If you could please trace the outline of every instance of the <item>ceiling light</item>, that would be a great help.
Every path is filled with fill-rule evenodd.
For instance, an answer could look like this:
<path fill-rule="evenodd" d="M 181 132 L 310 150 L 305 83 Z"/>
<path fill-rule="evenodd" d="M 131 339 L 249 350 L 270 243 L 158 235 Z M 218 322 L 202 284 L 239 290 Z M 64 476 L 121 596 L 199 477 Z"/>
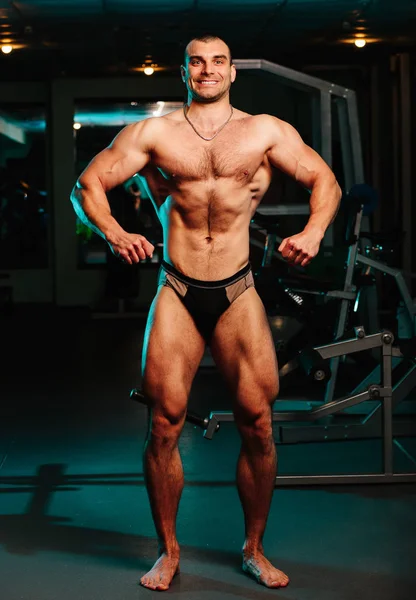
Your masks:
<path fill-rule="evenodd" d="M 6 44 L 8 45 L 2 45 L 1 47 L 1 51 L 5 54 L 10 54 L 12 51 L 14 46 Z"/>
<path fill-rule="evenodd" d="M 366 44 L 367 43 L 365 39 L 358 38 L 360 39 L 354 39 L 354 44 L 359 48 L 363 48 Z"/>
<path fill-rule="evenodd" d="M 161 116 L 165 103 L 164 101 L 157 101 L 158 109 L 154 111 L 153 112 L 153 116 L 157 117 Z"/>
<path fill-rule="evenodd" d="M 153 74 L 154 72 L 154 68 L 152 66 L 148 66 L 144 68 L 144 73 L 149 76 Z"/>
<path fill-rule="evenodd" d="M 77 122 L 76 121 L 73 125 L 73 127 L 75 130 L 79 130 L 82 126 L 81 123 Z"/>

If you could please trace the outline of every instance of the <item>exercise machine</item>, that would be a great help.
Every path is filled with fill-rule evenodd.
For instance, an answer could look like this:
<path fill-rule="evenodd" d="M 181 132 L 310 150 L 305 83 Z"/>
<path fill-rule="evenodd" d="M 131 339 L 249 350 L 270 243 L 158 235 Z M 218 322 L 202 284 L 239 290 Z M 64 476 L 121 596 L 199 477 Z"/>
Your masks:
<path fill-rule="evenodd" d="M 251 225 L 265 234 L 262 264 L 256 275 L 256 287 L 270 315 L 281 310 L 281 314 L 295 317 L 301 325 L 300 330 L 285 344 L 286 348 L 279 373 L 282 378 L 298 367 L 307 349 L 307 344 L 343 340 L 357 323 L 357 312 L 362 303 L 362 296 L 371 294 L 371 306 L 367 307 L 365 318 L 372 334 L 380 329 L 377 314 L 377 295 L 374 272 L 382 273 L 395 279 L 402 302 L 402 311 L 411 331 L 410 337 L 414 337 L 416 332 L 416 310 L 401 271 L 372 258 L 372 252 L 377 252 L 379 235 L 360 232 L 363 216 L 367 216 L 377 207 L 377 195 L 371 187 L 366 185 L 356 185 L 344 196 L 343 209 L 346 214 L 344 238 L 348 253 L 345 263 L 345 278 L 341 287 L 328 280 L 315 278 L 305 275 L 301 269 L 294 268 L 275 271 L 271 264 L 273 257 L 283 261 L 276 250 L 279 240 L 276 214 L 270 209 L 264 214 L 255 214 Z M 331 402 L 334 398 L 339 366 L 343 356 L 334 356 L 330 362 L 331 377 L 323 377 L 318 371 L 316 380 L 326 383 L 325 402 Z M 370 238 L 374 241 L 371 246 L 367 244 Z M 321 303 L 312 302 L 314 297 Z"/>

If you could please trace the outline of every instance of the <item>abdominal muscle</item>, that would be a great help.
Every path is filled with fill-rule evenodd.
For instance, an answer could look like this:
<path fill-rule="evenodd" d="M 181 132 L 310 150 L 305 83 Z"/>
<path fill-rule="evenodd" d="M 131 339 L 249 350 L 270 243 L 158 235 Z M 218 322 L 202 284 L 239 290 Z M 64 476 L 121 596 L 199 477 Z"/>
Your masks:
<path fill-rule="evenodd" d="M 249 225 L 251 216 L 254 211 L 252 205 L 253 201 L 247 198 L 247 190 L 245 190 L 245 199 L 241 201 L 241 189 L 236 197 L 222 201 L 217 197 L 214 208 L 208 209 L 208 203 L 200 202 L 195 203 L 191 200 L 168 198 L 165 206 L 159 209 L 164 231 L 164 260 L 176 267 L 179 271 L 192 278 L 207 281 L 221 280 L 232 276 L 246 265 L 249 259 Z M 181 208 L 186 204 L 190 205 L 190 210 L 185 210 Z"/>
<path fill-rule="evenodd" d="M 249 262 L 249 239 L 248 230 L 235 233 L 230 232 L 218 234 L 211 234 L 212 238 L 207 238 L 203 232 L 191 231 L 177 227 L 171 227 L 164 248 L 164 260 L 175 266 L 178 270 L 191 278 L 208 281 L 220 280 L 230 277 L 240 270 Z"/>

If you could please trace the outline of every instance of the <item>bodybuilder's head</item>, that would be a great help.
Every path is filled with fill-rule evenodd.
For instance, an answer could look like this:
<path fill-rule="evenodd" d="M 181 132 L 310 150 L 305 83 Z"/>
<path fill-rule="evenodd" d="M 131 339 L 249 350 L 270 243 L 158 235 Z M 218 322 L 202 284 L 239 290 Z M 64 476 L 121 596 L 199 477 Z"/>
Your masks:
<path fill-rule="evenodd" d="M 236 76 L 236 70 L 233 64 L 230 50 L 227 44 L 217 36 L 206 35 L 201 37 L 192 39 L 188 44 L 185 51 L 184 64 L 181 68 L 182 78 L 186 85 L 192 100 L 203 103 L 213 103 L 228 94 L 231 85 L 234 81 Z"/>

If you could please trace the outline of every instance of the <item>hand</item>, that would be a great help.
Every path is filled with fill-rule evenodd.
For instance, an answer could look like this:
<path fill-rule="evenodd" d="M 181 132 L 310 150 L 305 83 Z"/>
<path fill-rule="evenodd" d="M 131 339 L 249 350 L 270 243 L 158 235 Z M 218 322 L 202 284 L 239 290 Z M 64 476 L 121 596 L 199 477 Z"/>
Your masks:
<path fill-rule="evenodd" d="M 120 258 L 124 262 L 129 264 L 138 263 L 142 260 L 144 260 L 148 257 L 152 258 L 154 249 L 154 247 L 144 236 L 137 234 L 131 234 L 123 231 L 111 240 L 107 240 L 112 251 L 115 256 Z"/>
<path fill-rule="evenodd" d="M 284 239 L 280 245 L 278 250 L 282 255 L 290 264 L 297 265 L 304 267 L 310 263 L 312 259 L 316 256 L 319 250 L 321 240 L 323 236 L 319 231 L 305 231 L 290 237 Z"/>

